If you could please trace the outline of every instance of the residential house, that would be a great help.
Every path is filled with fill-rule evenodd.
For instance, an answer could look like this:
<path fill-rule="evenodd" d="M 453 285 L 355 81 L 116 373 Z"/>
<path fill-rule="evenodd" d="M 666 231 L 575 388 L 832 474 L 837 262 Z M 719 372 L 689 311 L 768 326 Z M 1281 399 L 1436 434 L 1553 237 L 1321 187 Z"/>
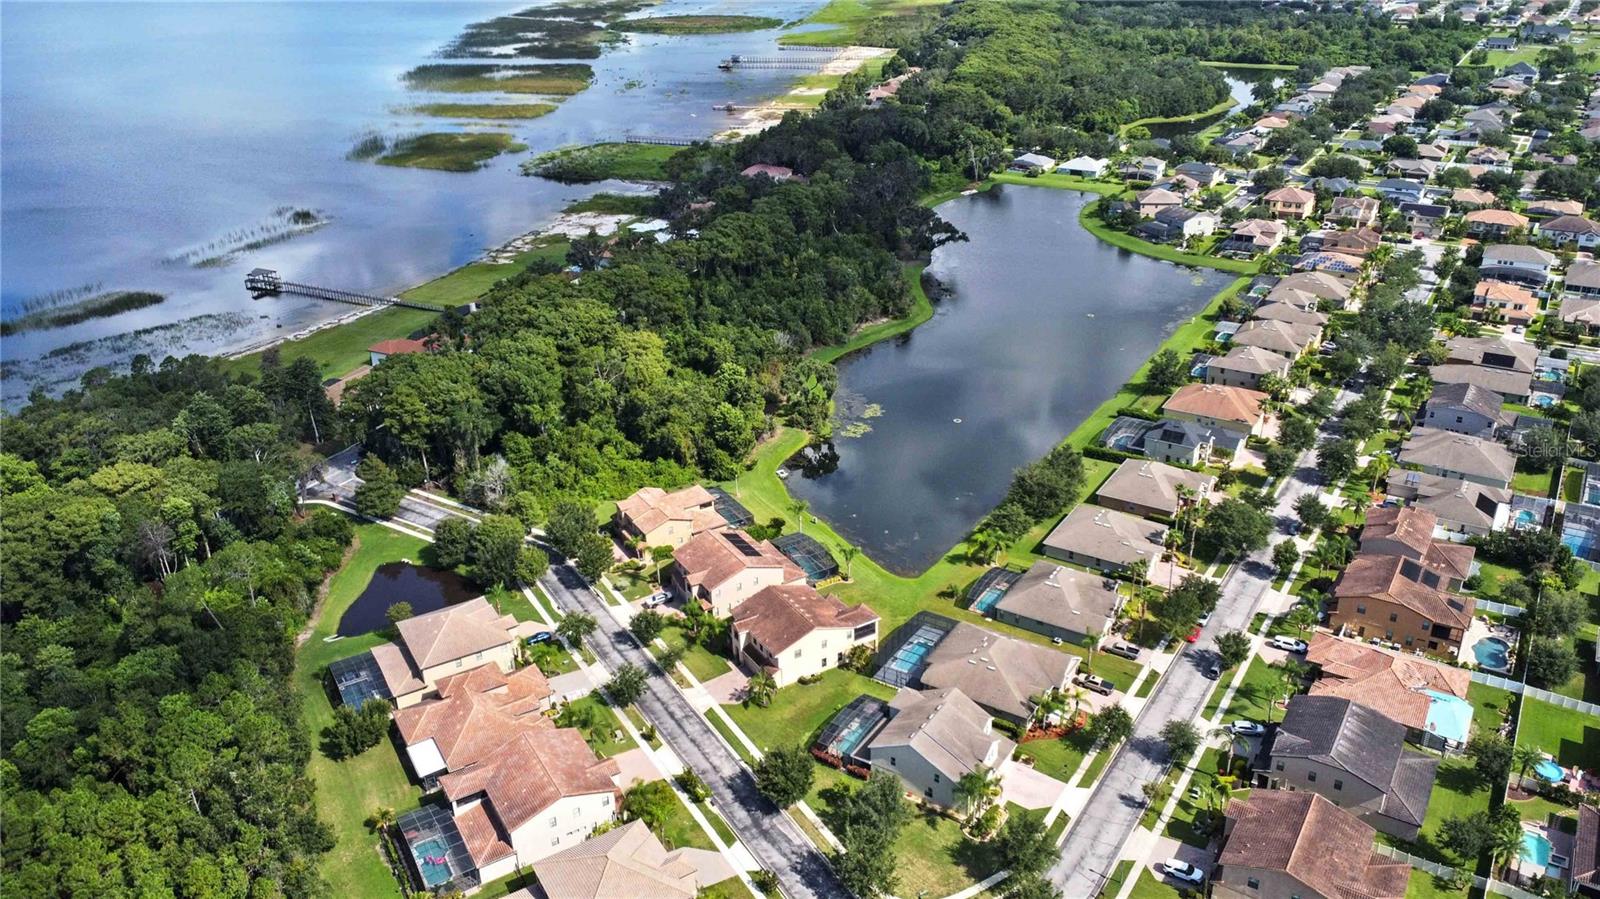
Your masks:
<path fill-rule="evenodd" d="M 1595 899 L 1600 899 L 1600 807 L 1591 802 L 1585 802 L 1578 807 L 1578 822 L 1574 839 L 1571 864 L 1567 872 L 1567 886 L 1570 894 Z"/>
<path fill-rule="evenodd" d="M 1381 245 L 1381 236 L 1378 231 L 1370 227 L 1359 227 L 1352 230 L 1335 232 L 1324 239 L 1321 250 L 1353 256 L 1364 257 Z"/>
<path fill-rule="evenodd" d="M 1176 174 L 1161 181 L 1153 186 L 1169 190 L 1177 194 L 1186 201 L 1198 193 L 1201 187 L 1198 181 L 1185 175 Z"/>
<path fill-rule="evenodd" d="M 819 674 L 844 663 L 850 650 L 857 645 L 877 646 L 880 617 L 864 604 L 847 605 L 833 596 L 824 596 L 807 584 L 767 585 L 733 608 L 729 634 L 734 658 L 769 673 L 780 687 L 806 677 Z"/>
<path fill-rule="evenodd" d="M 1166 162 L 1159 158 L 1147 156 L 1130 160 L 1122 166 L 1121 171 L 1124 178 L 1128 180 L 1140 180 L 1153 182 L 1163 176 L 1166 170 Z"/>
<path fill-rule="evenodd" d="M 1315 252 L 1305 254 L 1296 260 L 1294 268 L 1299 272 L 1322 272 L 1352 282 L 1358 280 L 1365 261 L 1359 256 L 1338 252 Z"/>
<path fill-rule="evenodd" d="M 697 600 L 717 617 L 726 617 L 738 605 L 768 586 L 804 584 L 806 573 L 767 541 L 754 539 L 742 531 L 729 529 L 701 532 L 673 551 L 674 564 L 668 569 L 667 586 L 680 598 Z"/>
<path fill-rule="evenodd" d="M 1321 329 L 1313 326 L 1292 324 L 1281 321 L 1267 320 L 1252 320 L 1244 324 L 1230 339 L 1231 346 L 1257 347 L 1293 360 L 1321 343 Z"/>
<path fill-rule="evenodd" d="M 1358 227 L 1371 226 L 1376 223 L 1380 205 L 1378 200 L 1368 197 L 1337 197 L 1333 200 L 1329 215 L 1329 219 L 1347 221 Z"/>
<path fill-rule="evenodd" d="M 1019 155 L 1012 160 L 1009 166 L 1010 170 L 1014 171 L 1037 174 L 1050 171 L 1056 166 L 1056 160 L 1044 155 L 1030 152 Z"/>
<path fill-rule="evenodd" d="M 1283 219 L 1305 219 L 1310 217 L 1314 210 L 1316 197 L 1312 191 L 1294 187 L 1282 187 L 1267 193 L 1264 197 L 1274 218 Z"/>
<path fill-rule="evenodd" d="M 1600 297 L 1600 263 L 1584 260 L 1578 260 L 1570 264 L 1563 278 L 1563 289 L 1565 293 L 1588 297 Z"/>
<path fill-rule="evenodd" d="M 1434 428 L 1417 427 L 1403 444 L 1397 460 L 1404 466 L 1414 466 L 1420 471 L 1445 477 L 1457 477 L 1496 487 L 1509 487 L 1515 469 L 1515 458 L 1507 448 L 1497 443 L 1479 438 Z"/>
<path fill-rule="evenodd" d="M 1490 320 L 1503 320 L 1515 325 L 1526 325 L 1532 322 L 1538 312 L 1538 300 L 1531 292 L 1524 288 L 1510 283 L 1492 279 L 1482 279 L 1475 287 L 1472 303 L 1475 317 Z"/>
<path fill-rule="evenodd" d="M 1032 717 L 1036 698 L 1052 695 L 1067 687 L 1080 664 L 1080 658 L 1035 643 L 999 634 L 966 622 L 958 622 L 926 655 L 926 665 L 917 678 L 922 688 L 935 690 L 955 688 L 994 716 L 1016 724 L 1024 723 Z"/>
<path fill-rule="evenodd" d="M 1548 281 L 1557 259 L 1554 254 L 1536 247 L 1514 244 L 1494 244 L 1485 247 L 1480 270 L 1483 276 L 1515 281 L 1542 288 Z"/>
<path fill-rule="evenodd" d="M 1493 440 L 1496 433 L 1514 424 L 1515 414 L 1503 410 L 1500 394 L 1472 384 L 1438 384 L 1424 406 L 1419 421 L 1429 427 Z"/>
<path fill-rule="evenodd" d="M 1377 183 L 1376 188 L 1385 199 L 1391 202 L 1420 201 L 1425 189 L 1423 184 L 1414 180 L 1398 178 L 1387 178 Z"/>
<path fill-rule="evenodd" d="M 1217 216 L 1211 212 L 1185 209 L 1181 207 L 1168 207 L 1156 212 L 1152 221 L 1143 223 L 1136 229 L 1136 233 L 1152 241 L 1185 244 L 1192 239 L 1209 235 L 1215 231 L 1218 221 Z"/>
<path fill-rule="evenodd" d="M 1503 35 L 1499 36 L 1491 36 L 1484 39 L 1483 44 L 1484 49 L 1492 51 L 1507 51 L 1515 49 L 1517 45 L 1517 40 L 1515 36 L 1509 35 Z"/>
<path fill-rule="evenodd" d="M 1181 208 L 1183 201 L 1181 197 L 1171 191 L 1160 188 L 1153 188 L 1138 192 L 1135 196 L 1135 209 L 1140 218 L 1154 218 L 1158 212 L 1168 209 Z"/>
<path fill-rule="evenodd" d="M 1437 143 L 1419 143 L 1417 151 L 1417 157 L 1426 160 L 1441 162 L 1447 158 L 1450 152 L 1449 148 Z M 1425 104 L 1426 100 L 1421 101 Z"/>
<path fill-rule="evenodd" d="M 1211 876 L 1210 893 L 1217 899 L 1405 899 L 1412 871 L 1409 865 L 1373 852 L 1375 830 L 1347 811 L 1314 792 L 1257 791 L 1228 805 L 1221 850 Z"/>
<path fill-rule="evenodd" d="M 1523 402 L 1530 396 L 1533 377 L 1531 373 L 1482 365 L 1462 364 L 1445 364 L 1430 368 L 1430 376 L 1436 385 L 1455 384 L 1469 384 L 1485 388 L 1498 394 L 1506 400 L 1513 402 Z"/>
<path fill-rule="evenodd" d="M 1426 815 L 1439 758 L 1405 748 L 1406 727 L 1365 706 L 1334 696 L 1302 695 L 1291 698 L 1284 718 L 1261 753 L 1269 764 L 1254 775 L 1256 786 L 1313 793 L 1346 810 L 1379 831 L 1406 840 L 1414 840 Z"/>
<path fill-rule="evenodd" d="M 1383 641 L 1409 651 L 1427 652 L 1454 659 L 1473 616 L 1473 599 L 1444 592 L 1443 582 L 1417 562 L 1402 557 L 1365 552 L 1357 555 L 1343 572 L 1326 607 L 1329 626 L 1342 634 Z"/>
<path fill-rule="evenodd" d="M 1398 507 L 1378 506 L 1367 510 L 1359 545 L 1361 553 L 1395 556 L 1414 562 L 1422 568 L 1420 572 L 1405 567 L 1402 573 L 1427 585 L 1450 591 L 1459 591 L 1471 574 L 1475 550 L 1471 545 L 1433 539 L 1438 517 L 1426 509 L 1402 506 Z"/>
<path fill-rule="evenodd" d="M 375 367 L 391 356 L 426 353 L 428 348 L 425 340 L 399 338 L 384 340 L 369 346 L 369 365 Z"/>
<path fill-rule="evenodd" d="M 1463 217 L 1466 224 L 1467 233 L 1477 238 L 1504 239 L 1515 231 L 1526 231 L 1530 221 L 1526 216 L 1508 210 L 1487 208 L 1483 208 L 1467 212 Z"/>
<path fill-rule="evenodd" d="M 920 67 L 908 67 L 905 71 L 898 75 L 883 81 L 868 90 L 866 96 L 868 108 L 877 108 L 882 106 L 884 101 L 897 96 L 898 92 L 906 81 L 922 71 Z"/>
<path fill-rule="evenodd" d="M 1235 157 L 1247 157 L 1262 148 L 1266 141 L 1264 137 L 1249 130 L 1238 130 L 1220 136 L 1213 142 Z"/>
<path fill-rule="evenodd" d="M 1173 517 L 1186 501 L 1185 496 L 1203 498 L 1214 488 L 1215 478 L 1204 473 L 1176 467 L 1158 461 L 1124 460 L 1099 488 L 1096 494 L 1098 503 L 1103 506 L 1136 515 Z"/>
<path fill-rule="evenodd" d="M 921 691 L 903 688 L 888 705 L 890 718 L 872 738 L 865 751 L 874 771 L 891 773 L 901 778 L 912 792 L 920 793 L 924 800 L 948 809 L 960 804 L 957 787 L 963 777 L 980 770 L 992 771 L 1009 759 L 1017 744 L 995 731 L 990 714 L 956 687 Z"/>
<path fill-rule="evenodd" d="M 1442 231 L 1444 222 L 1450 211 L 1447 206 L 1431 203 L 1408 202 L 1400 204 L 1399 211 L 1405 221 L 1408 232 L 1416 236 L 1433 238 L 1439 236 Z"/>
<path fill-rule="evenodd" d="M 1267 300 L 1290 302 L 1296 305 L 1303 305 L 1302 297 L 1307 295 L 1315 297 L 1336 309 L 1347 302 L 1354 287 L 1346 280 L 1321 272 L 1294 273 L 1281 279 L 1268 295 Z"/>
<path fill-rule="evenodd" d="M 1561 301 L 1558 317 L 1563 323 L 1577 326 L 1591 336 L 1600 333 L 1600 296 L 1585 296 L 1569 295 Z"/>
<path fill-rule="evenodd" d="M 1233 253 L 1251 256 L 1275 250 L 1281 243 L 1287 231 L 1286 227 L 1283 223 L 1264 219 L 1246 219 L 1236 224 L 1228 238 L 1222 243 L 1220 250 L 1225 253 Z"/>
<path fill-rule="evenodd" d="M 1523 26 L 1521 30 L 1521 36 L 1523 40 L 1544 43 L 1555 43 L 1568 41 L 1571 37 L 1572 30 L 1570 25 L 1549 23 L 1530 23 Z M 1531 77 L 1538 77 L 1538 69 L 1528 64 L 1520 62 L 1506 71 L 1511 72 L 1520 66 L 1532 69 Z"/>
<path fill-rule="evenodd" d="M 1209 428 L 1218 428 L 1233 432 L 1241 437 L 1264 435 L 1270 417 L 1262 407 L 1268 396 L 1260 391 L 1216 385 L 1187 384 L 1181 387 L 1163 404 L 1162 411 L 1169 418 L 1192 421 Z"/>
<path fill-rule="evenodd" d="M 497 613 L 484 598 L 479 597 L 434 611 L 402 620 L 394 625 L 398 635 L 397 641 L 381 643 L 369 651 L 382 683 L 384 696 L 398 710 L 417 704 L 432 694 L 441 679 L 490 663 L 504 673 L 514 670 L 515 645 L 540 629 L 531 623 L 521 623 L 511 616 Z"/>
<path fill-rule="evenodd" d="M 1287 127 L 1290 123 L 1290 118 L 1280 115 L 1267 115 L 1255 121 L 1252 128 L 1258 131 L 1265 132 L 1269 132 L 1279 130 Z"/>
<path fill-rule="evenodd" d="M 701 873 L 702 869 L 723 872 L 725 864 L 714 851 L 690 847 L 667 850 L 643 820 L 634 820 L 540 860 L 531 866 L 538 881 L 537 894 L 542 899 L 619 899 L 623 897 L 650 897 L 654 899 L 693 899 L 700 890 L 712 885 Z M 507 899 L 534 899 L 535 894 L 525 888 L 510 895 Z"/>
<path fill-rule="evenodd" d="M 758 163 L 748 166 L 740 172 L 741 176 L 747 178 L 766 177 L 780 183 L 791 181 L 803 183 L 807 180 L 788 167 L 784 166 Z"/>
<path fill-rule="evenodd" d="M 1492 192 L 1475 188 L 1457 188 L 1452 192 L 1451 199 L 1452 204 L 1463 209 L 1472 209 L 1493 206 L 1498 200 Z M 1472 221 L 1469 216 L 1468 221 Z"/>
<path fill-rule="evenodd" d="M 1109 164 L 1108 160 L 1083 155 L 1076 157 L 1060 164 L 1057 168 L 1057 172 L 1084 178 L 1097 179 L 1103 176 Z"/>
<path fill-rule="evenodd" d="M 1478 146 L 1468 150 L 1465 154 L 1465 159 L 1470 163 L 1488 166 L 1504 166 L 1510 161 L 1510 155 L 1506 150 L 1489 146 Z"/>
<path fill-rule="evenodd" d="M 1298 304 L 1281 299 L 1265 301 L 1250 313 L 1253 319 L 1264 321 L 1279 321 L 1318 329 L 1326 327 L 1328 319 L 1326 314 L 1315 311 L 1316 297 L 1308 295 L 1304 304 Z"/>
<path fill-rule="evenodd" d="M 1469 738 L 1472 708 L 1467 698 L 1471 681 L 1469 671 L 1407 653 L 1398 652 L 1320 632 L 1312 637 L 1305 661 L 1316 669 L 1318 676 L 1309 695 L 1337 697 L 1365 706 L 1406 727 L 1406 741 L 1432 749 L 1458 750 Z"/>
<path fill-rule="evenodd" d="M 1390 174 L 1402 178 L 1425 182 L 1434 176 L 1440 167 L 1440 163 L 1432 160 L 1414 159 L 1394 159 L 1389 163 L 1388 168 Z"/>
<path fill-rule="evenodd" d="M 1540 222 L 1534 226 L 1534 234 L 1559 246 L 1571 244 L 1583 249 L 1591 249 L 1600 244 L 1600 224 L 1581 216 L 1573 215 L 1565 215 Z"/>
<path fill-rule="evenodd" d="M 413 774 L 427 788 L 431 788 L 439 775 L 485 762 L 519 729 L 554 726 L 542 713 L 549 707 L 553 689 L 537 667 L 527 666 L 507 674 L 494 664 L 485 664 L 441 679 L 437 685 L 437 696 L 395 711 L 394 720 Z"/>
<path fill-rule="evenodd" d="M 1252 346 L 1234 346 L 1225 356 L 1212 358 L 1206 365 L 1205 383 L 1217 385 L 1237 387 L 1259 391 L 1262 378 L 1269 373 L 1286 379 L 1292 361 L 1285 356 Z M 1269 304 L 1269 306 L 1293 309 L 1282 304 Z"/>
<path fill-rule="evenodd" d="M 1585 211 L 1583 203 L 1577 200 L 1563 199 L 1538 199 L 1530 202 L 1526 208 L 1527 215 L 1540 217 L 1581 216 Z"/>
<path fill-rule="evenodd" d="M 613 519 L 615 530 L 625 543 L 636 543 L 640 552 L 647 552 L 649 548 L 659 546 L 677 548 L 697 534 L 726 526 L 727 522 L 716 508 L 714 495 L 700 485 L 693 485 L 670 493 L 658 487 L 645 487 L 619 502 Z"/>
<path fill-rule="evenodd" d="M 1502 336 L 1460 337 L 1449 340 L 1446 345 L 1446 365 L 1473 365 L 1526 373 L 1534 372 L 1537 364 L 1538 349 L 1535 345 L 1522 341 L 1509 340 Z"/>
<path fill-rule="evenodd" d="M 1178 174 L 1191 178 L 1203 188 L 1214 187 L 1223 180 L 1225 173 L 1221 167 L 1199 162 L 1186 162 L 1175 167 L 1174 171 Z"/>
<path fill-rule="evenodd" d="M 1185 420 L 1165 419 L 1149 428 L 1142 436 L 1143 452 L 1149 458 L 1164 462 L 1195 466 L 1203 464 L 1220 450 L 1230 455 L 1237 453 L 1246 440 L 1241 434 Z"/>
<path fill-rule="evenodd" d="M 1041 552 L 1048 557 L 1113 572 L 1124 570 L 1130 565 L 1143 561 L 1152 566 L 1163 556 L 1166 526 L 1112 509 L 1085 503 L 1077 506 L 1062 519 L 1043 541 Z"/>
<path fill-rule="evenodd" d="M 1080 646 L 1109 632 L 1122 603 L 1117 581 L 1098 574 L 1065 567 L 1048 560 L 1035 563 L 996 600 L 989 613 L 995 620 Z"/>

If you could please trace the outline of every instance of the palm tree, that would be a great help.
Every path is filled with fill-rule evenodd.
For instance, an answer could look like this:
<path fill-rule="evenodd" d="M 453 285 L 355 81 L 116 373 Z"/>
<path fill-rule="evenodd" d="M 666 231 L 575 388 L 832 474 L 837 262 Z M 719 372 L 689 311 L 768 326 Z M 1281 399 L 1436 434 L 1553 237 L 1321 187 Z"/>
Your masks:
<path fill-rule="evenodd" d="M 1315 608 L 1308 604 L 1299 604 L 1289 611 L 1285 619 L 1286 624 L 1295 629 L 1296 633 L 1302 638 L 1306 637 L 1311 629 L 1315 627 L 1318 621 L 1318 614 Z"/>
<path fill-rule="evenodd" d="M 1199 784 L 1202 800 L 1213 815 L 1224 811 L 1231 800 L 1231 789 L 1214 776 Z"/>
<path fill-rule="evenodd" d="M 1071 717 L 1075 722 L 1082 703 L 1087 697 L 1087 692 L 1080 686 L 1074 685 L 1067 691 L 1066 695 L 1071 704 Z"/>
<path fill-rule="evenodd" d="M 1513 815 L 1503 815 L 1494 821 L 1487 849 L 1491 859 L 1492 866 L 1501 867 L 1509 865 L 1519 857 L 1524 845 L 1523 832 L 1519 816 Z"/>
<path fill-rule="evenodd" d="M 859 553 L 859 549 L 852 544 L 847 544 L 841 548 L 840 553 L 846 564 L 845 575 L 846 580 L 852 580 L 852 574 L 853 560 Z"/>
<path fill-rule="evenodd" d="M 1520 777 L 1526 778 L 1528 771 L 1543 759 L 1543 755 L 1536 747 L 1529 745 L 1519 745 L 1514 748 L 1512 756 L 1513 763 L 1517 768 Z"/>
<path fill-rule="evenodd" d="M 800 533 L 804 534 L 804 529 L 805 517 L 809 507 L 808 501 L 801 499 L 795 499 L 789 505 L 789 509 L 796 515 L 797 521 L 797 526 Z"/>
<path fill-rule="evenodd" d="M 967 815 L 969 824 L 976 819 L 1001 792 L 1001 780 L 991 768 L 980 765 L 959 779 L 954 790 L 956 799 Z"/>
<path fill-rule="evenodd" d="M 1220 737 L 1227 741 L 1227 759 L 1225 767 L 1230 773 L 1233 769 L 1233 764 L 1235 753 L 1239 746 L 1238 737 L 1227 724 L 1223 724 L 1212 730 L 1209 737 Z"/>
<path fill-rule="evenodd" d="M 1005 545 L 1004 537 L 997 531 L 987 528 L 983 528 L 973 533 L 970 542 L 968 555 L 976 564 L 987 564 L 995 560 L 1004 549 Z"/>
<path fill-rule="evenodd" d="M 764 708 L 769 706 L 777 689 L 777 685 L 772 675 L 765 670 L 761 670 L 751 677 L 747 686 L 747 698 L 758 706 Z"/>
<path fill-rule="evenodd" d="M 367 819 L 366 823 L 373 831 L 378 832 L 386 830 L 394 825 L 396 821 L 396 815 L 394 809 L 384 806 L 379 806 Z"/>

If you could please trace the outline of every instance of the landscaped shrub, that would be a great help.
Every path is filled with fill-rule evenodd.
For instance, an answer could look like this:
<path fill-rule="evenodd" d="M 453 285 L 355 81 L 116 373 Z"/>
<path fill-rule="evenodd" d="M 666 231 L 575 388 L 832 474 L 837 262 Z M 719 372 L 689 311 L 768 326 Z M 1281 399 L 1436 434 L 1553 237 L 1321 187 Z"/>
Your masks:
<path fill-rule="evenodd" d="M 382 741 L 388 729 L 391 707 L 388 702 L 371 698 L 359 710 L 351 706 L 341 705 L 334 709 L 334 722 L 322 730 L 322 749 L 325 755 L 337 761 L 355 756 L 375 746 Z"/>

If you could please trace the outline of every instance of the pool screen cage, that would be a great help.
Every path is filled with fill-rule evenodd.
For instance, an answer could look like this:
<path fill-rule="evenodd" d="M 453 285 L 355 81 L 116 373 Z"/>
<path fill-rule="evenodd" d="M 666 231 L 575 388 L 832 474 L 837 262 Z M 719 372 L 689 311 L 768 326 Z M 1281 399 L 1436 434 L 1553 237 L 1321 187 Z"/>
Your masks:
<path fill-rule="evenodd" d="M 881 643 L 873 661 L 874 679 L 896 687 L 918 687 L 926 657 L 932 650 L 956 625 L 955 620 L 922 610 L 888 636 L 886 641 Z"/>
<path fill-rule="evenodd" d="M 966 598 L 970 604 L 976 601 L 992 588 L 1007 589 L 1021 578 L 1021 573 L 1013 570 L 1001 567 L 991 567 L 982 574 L 973 584 L 966 593 Z"/>
<path fill-rule="evenodd" d="M 1577 558 L 1595 567 L 1594 563 L 1600 560 L 1600 506 L 1569 502 L 1565 508 L 1561 542 L 1568 547 Z"/>
<path fill-rule="evenodd" d="M 844 765 L 870 766 L 870 761 L 860 754 L 873 734 L 889 716 L 889 704 L 878 698 L 864 694 L 857 697 L 835 714 L 812 745 L 812 751 L 838 760 Z"/>
<path fill-rule="evenodd" d="M 371 651 L 335 661 L 329 665 L 328 671 L 344 705 L 359 709 L 370 699 L 392 699 L 391 695 Z"/>
<path fill-rule="evenodd" d="M 839 572 L 839 566 L 837 562 L 825 547 L 811 536 L 801 533 L 794 533 L 781 536 L 773 540 L 773 545 L 788 558 L 801 568 L 809 582 L 813 583 L 835 577 Z"/>
<path fill-rule="evenodd" d="M 722 517 L 729 527 L 743 529 L 756 522 L 755 517 L 748 509 L 732 496 L 720 488 L 712 487 L 707 490 L 713 497 L 713 506 L 716 512 Z"/>
<path fill-rule="evenodd" d="M 451 809 L 440 804 L 426 804 L 399 817 L 395 825 L 404 843 L 408 874 L 414 878 L 419 890 L 442 892 L 449 888 L 469 889 L 477 886 L 476 865 L 468 851 Z M 423 872 L 423 864 L 435 869 L 438 863 L 422 856 L 448 861 L 450 878 L 430 882 Z"/>

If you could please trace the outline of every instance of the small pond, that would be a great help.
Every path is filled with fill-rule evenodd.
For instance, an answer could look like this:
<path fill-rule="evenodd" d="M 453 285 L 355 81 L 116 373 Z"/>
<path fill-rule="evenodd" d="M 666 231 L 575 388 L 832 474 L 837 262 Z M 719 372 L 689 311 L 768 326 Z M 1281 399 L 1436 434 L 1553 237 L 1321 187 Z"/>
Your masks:
<path fill-rule="evenodd" d="M 390 562 L 378 567 L 368 585 L 341 617 L 336 633 L 340 636 L 355 636 L 388 627 L 386 614 L 391 605 L 400 602 L 410 603 L 414 615 L 429 612 L 473 598 L 481 593 L 469 581 L 453 572 L 440 570 L 405 562 Z"/>
<path fill-rule="evenodd" d="M 1220 70 L 1229 88 L 1230 96 L 1235 102 L 1234 106 L 1220 114 L 1189 122 L 1154 124 L 1146 126 L 1154 138 L 1171 138 L 1186 134 L 1202 131 L 1226 117 L 1256 102 L 1258 84 L 1269 85 L 1265 90 L 1274 91 L 1286 81 L 1281 75 L 1270 71 L 1225 68 Z"/>

